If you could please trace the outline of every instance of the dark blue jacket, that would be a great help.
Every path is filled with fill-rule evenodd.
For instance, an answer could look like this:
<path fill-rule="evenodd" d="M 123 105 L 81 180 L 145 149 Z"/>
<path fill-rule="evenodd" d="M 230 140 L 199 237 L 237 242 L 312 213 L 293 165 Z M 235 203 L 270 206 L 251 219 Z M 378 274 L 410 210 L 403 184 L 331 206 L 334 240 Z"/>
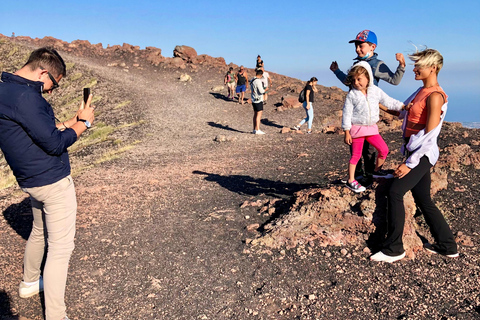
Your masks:
<path fill-rule="evenodd" d="M 55 119 L 52 107 L 42 96 L 43 82 L 35 82 L 13 74 L 3 72 L 1 76 L 0 89 L 0 147 L 21 188 L 38 187 L 54 183 L 70 174 L 70 166 L 67 148 L 76 141 L 77 136 L 73 128 L 60 131 L 56 128 Z"/>

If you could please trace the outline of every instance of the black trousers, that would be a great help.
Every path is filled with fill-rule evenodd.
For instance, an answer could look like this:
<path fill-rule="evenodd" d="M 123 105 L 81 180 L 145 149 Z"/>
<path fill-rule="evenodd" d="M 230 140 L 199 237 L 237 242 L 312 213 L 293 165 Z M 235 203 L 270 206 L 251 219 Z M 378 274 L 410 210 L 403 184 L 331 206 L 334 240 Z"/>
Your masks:
<path fill-rule="evenodd" d="M 407 191 L 411 190 L 416 205 L 420 208 L 436 242 L 434 247 L 440 252 L 446 254 L 453 254 L 457 253 L 457 246 L 450 228 L 441 213 L 432 200 L 430 195 L 431 183 L 430 169 L 432 166 L 429 162 L 428 158 L 425 156 L 421 158 L 420 163 L 405 176 L 401 179 L 395 178 L 390 188 L 388 198 L 387 229 L 387 237 L 382 246 L 382 252 L 387 255 L 394 256 L 402 254 L 404 251 L 402 238 L 405 221 L 405 213 L 403 197 Z"/>

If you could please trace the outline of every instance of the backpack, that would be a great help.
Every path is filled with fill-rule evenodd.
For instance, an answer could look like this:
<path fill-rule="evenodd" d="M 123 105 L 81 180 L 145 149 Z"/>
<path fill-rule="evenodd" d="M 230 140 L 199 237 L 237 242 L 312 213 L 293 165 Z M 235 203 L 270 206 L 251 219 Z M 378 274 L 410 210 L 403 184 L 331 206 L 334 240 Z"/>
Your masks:
<path fill-rule="evenodd" d="M 300 93 L 298 99 L 298 101 L 302 103 L 305 102 L 305 89 L 303 89 Z"/>

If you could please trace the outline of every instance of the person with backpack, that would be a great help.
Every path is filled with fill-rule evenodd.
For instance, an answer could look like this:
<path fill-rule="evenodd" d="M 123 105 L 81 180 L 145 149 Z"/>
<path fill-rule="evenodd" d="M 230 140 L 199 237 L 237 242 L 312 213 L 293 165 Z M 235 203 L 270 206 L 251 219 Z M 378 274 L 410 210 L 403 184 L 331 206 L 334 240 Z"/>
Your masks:
<path fill-rule="evenodd" d="M 306 112 L 306 117 L 297 125 L 292 128 L 296 131 L 300 130 L 300 127 L 305 123 L 307 123 L 308 129 L 307 134 L 312 134 L 312 125 L 314 116 L 313 107 L 312 103 L 314 102 L 314 93 L 319 91 L 316 86 L 318 80 L 316 77 L 312 77 L 307 83 L 299 97 L 299 102 L 303 102 L 303 106 Z"/>

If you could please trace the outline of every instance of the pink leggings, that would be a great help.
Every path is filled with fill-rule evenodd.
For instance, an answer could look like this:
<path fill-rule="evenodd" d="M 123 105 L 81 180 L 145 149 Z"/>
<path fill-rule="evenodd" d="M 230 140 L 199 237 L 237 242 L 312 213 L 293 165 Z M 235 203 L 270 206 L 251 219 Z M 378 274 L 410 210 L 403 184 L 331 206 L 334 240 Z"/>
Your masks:
<path fill-rule="evenodd" d="M 378 152 L 378 159 L 386 159 L 389 151 L 388 146 L 380 135 L 380 134 L 375 135 L 363 137 L 352 138 L 352 156 L 349 163 L 356 165 L 362 155 L 362 151 L 365 140 L 373 146 Z"/>

